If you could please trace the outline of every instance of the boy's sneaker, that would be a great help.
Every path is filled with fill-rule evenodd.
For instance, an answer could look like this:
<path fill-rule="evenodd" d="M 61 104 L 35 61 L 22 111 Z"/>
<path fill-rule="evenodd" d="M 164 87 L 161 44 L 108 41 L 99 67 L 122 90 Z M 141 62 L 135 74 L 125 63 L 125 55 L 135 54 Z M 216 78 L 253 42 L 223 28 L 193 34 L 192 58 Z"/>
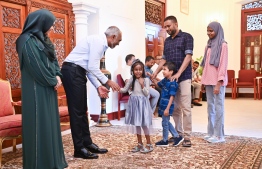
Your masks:
<path fill-rule="evenodd" d="M 174 139 L 174 143 L 173 146 L 179 146 L 184 140 L 184 138 L 183 137 L 179 135 L 179 137 L 175 137 Z"/>
<path fill-rule="evenodd" d="M 169 146 L 168 141 L 164 141 L 162 140 L 160 141 L 155 143 L 155 146 L 160 146 L 164 147 Z"/>
<path fill-rule="evenodd" d="M 225 142 L 225 141 L 224 137 L 220 137 L 212 136 L 214 137 L 210 137 L 207 141 L 210 143 L 220 143 Z"/>

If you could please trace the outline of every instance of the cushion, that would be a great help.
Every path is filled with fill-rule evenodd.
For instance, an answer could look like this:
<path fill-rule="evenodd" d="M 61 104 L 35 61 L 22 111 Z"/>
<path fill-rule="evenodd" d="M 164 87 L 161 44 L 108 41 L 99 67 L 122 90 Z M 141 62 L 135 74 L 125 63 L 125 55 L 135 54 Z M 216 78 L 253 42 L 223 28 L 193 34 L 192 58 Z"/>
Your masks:
<path fill-rule="evenodd" d="M 12 115 L 8 116 L 0 117 L 0 131 L 2 130 L 14 128 L 23 126 L 22 125 L 22 118 L 21 114 L 15 114 L 17 115 Z"/>
<path fill-rule="evenodd" d="M 21 126 L 19 127 L 6 129 L 4 130 L 0 130 L 0 137 L 17 136 L 22 134 L 22 127 Z"/>
<path fill-rule="evenodd" d="M 58 107 L 59 109 L 59 114 L 60 118 L 65 116 L 69 116 L 68 109 L 68 107 L 66 106 L 60 106 Z"/>

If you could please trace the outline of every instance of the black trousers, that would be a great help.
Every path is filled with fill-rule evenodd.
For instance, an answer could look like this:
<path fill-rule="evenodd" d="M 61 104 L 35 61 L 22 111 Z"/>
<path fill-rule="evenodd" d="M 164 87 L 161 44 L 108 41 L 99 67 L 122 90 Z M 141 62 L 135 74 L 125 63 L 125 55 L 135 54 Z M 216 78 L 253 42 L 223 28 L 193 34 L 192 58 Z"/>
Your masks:
<path fill-rule="evenodd" d="M 62 81 L 66 94 L 69 114 L 70 116 L 70 120 L 71 132 L 73 140 L 75 150 L 78 150 L 82 148 L 91 144 L 92 144 L 92 140 L 90 136 L 89 126 L 88 122 L 87 113 L 87 91 L 86 86 L 87 80 L 86 73 L 85 69 L 79 66 L 72 63 L 65 62 L 62 67 L 61 72 L 63 76 Z"/>

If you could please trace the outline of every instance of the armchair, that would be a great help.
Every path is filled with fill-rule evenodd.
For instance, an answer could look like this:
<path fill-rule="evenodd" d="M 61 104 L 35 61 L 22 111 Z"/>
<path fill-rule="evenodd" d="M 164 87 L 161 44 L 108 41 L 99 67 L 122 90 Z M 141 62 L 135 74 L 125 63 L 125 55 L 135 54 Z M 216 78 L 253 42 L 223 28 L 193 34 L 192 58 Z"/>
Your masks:
<path fill-rule="evenodd" d="M 234 82 L 235 76 L 235 71 L 233 70 L 227 70 L 228 79 L 228 83 L 226 87 L 227 88 L 231 88 L 232 99 L 235 99 L 236 98 L 236 94 L 234 89 L 235 85 L 235 80 Z"/>
<path fill-rule="evenodd" d="M 0 129 L 0 167 L 1 169 L 2 155 L 2 143 L 6 140 L 13 140 L 13 152 L 16 152 L 16 138 L 17 138 L 21 137 L 22 133 L 22 115 L 20 114 L 15 114 L 14 106 L 17 105 L 17 106 L 21 106 L 21 102 L 13 102 L 11 94 L 11 87 L 9 82 L 5 80 L 0 79 Z"/>
<path fill-rule="evenodd" d="M 119 91 L 118 96 L 118 119 L 119 121 L 121 117 L 120 110 L 120 104 L 123 103 L 127 103 L 129 99 L 129 94 L 127 93 L 120 93 Z M 121 74 L 118 74 L 117 77 L 117 82 L 118 84 L 122 89 L 125 85 L 125 83 L 122 78 Z"/>
<path fill-rule="evenodd" d="M 257 94 L 257 90 L 256 75 L 256 71 L 254 70 L 239 70 L 238 74 L 238 78 L 235 79 L 234 84 L 235 82 L 234 91 L 237 98 L 238 94 L 238 89 L 241 88 L 254 88 L 254 99 L 256 99 Z"/>
<path fill-rule="evenodd" d="M 70 118 L 69 116 L 68 109 L 66 101 L 66 95 L 61 95 L 63 96 L 58 96 L 59 105 L 58 105 L 60 120 L 60 124 L 61 126 L 66 125 L 70 125 Z"/>

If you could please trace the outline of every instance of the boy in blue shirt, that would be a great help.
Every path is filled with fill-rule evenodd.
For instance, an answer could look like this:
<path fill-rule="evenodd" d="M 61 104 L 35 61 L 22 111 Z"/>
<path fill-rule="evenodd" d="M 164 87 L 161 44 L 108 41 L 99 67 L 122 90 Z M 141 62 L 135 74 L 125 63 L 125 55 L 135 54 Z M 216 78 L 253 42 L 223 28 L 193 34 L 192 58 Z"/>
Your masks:
<path fill-rule="evenodd" d="M 162 115 L 163 138 L 162 140 L 154 144 L 157 146 L 168 146 L 168 138 L 169 130 L 170 132 L 174 138 L 174 142 L 173 146 L 177 146 L 181 143 L 183 142 L 184 138 L 178 134 L 176 130 L 170 122 L 170 116 L 172 116 L 174 109 L 174 98 L 176 94 L 178 87 L 178 83 L 175 81 L 171 81 L 168 79 L 176 73 L 175 65 L 171 62 L 166 62 L 163 66 L 163 74 L 165 78 L 159 82 L 155 79 L 151 79 L 153 83 L 162 89 L 161 94 L 160 102 L 158 112 L 159 115 Z"/>

